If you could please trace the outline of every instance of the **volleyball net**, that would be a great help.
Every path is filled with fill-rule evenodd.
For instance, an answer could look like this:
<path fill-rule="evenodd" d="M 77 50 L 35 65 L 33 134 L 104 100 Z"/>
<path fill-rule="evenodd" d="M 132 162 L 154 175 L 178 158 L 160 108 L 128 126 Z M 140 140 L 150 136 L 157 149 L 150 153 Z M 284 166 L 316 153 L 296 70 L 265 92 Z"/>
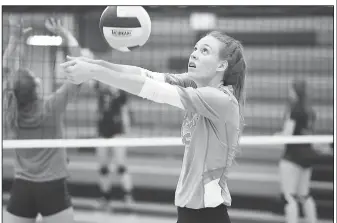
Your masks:
<path fill-rule="evenodd" d="M 130 207 L 136 212 L 157 215 L 168 215 L 173 216 L 177 213 L 173 205 L 174 190 L 181 170 L 181 163 L 184 151 L 183 145 L 180 137 L 154 137 L 150 138 L 74 139 L 34 140 L 3 140 L 3 159 L 2 163 L 4 196 L 2 201 L 7 202 L 10 182 L 13 177 L 13 168 L 14 158 L 12 153 L 14 149 L 60 148 L 67 148 L 69 161 L 68 168 L 70 173 L 69 186 L 73 199 L 74 207 L 79 210 L 84 209 L 88 210 L 97 208 L 98 191 L 97 186 L 100 164 L 95 156 L 84 149 L 93 149 L 103 147 L 123 151 L 125 158 L 117 162 L 113 159 L 109 166 L 111 171 L 112 189 L 112 201 L 109 206 L 117 210 L 123 210 L 125 204 L 120 200 L 121 194 L 119 189 L 123 183 L 119 181 L 117 173 L 118 165 L 123 165 L 130 176 L 134 190 L 133 196 L 135 201 Z M 240 141 L 241 153 L 236 157 L 237 164 L 233 165 L 229 175 L 229 186 L 234 202 L 230 211 L 231 217 L 238 220 L 247 217 L 249 221 L 266 222 L 282 222 L 283 218 L 279 215 L 271 215 L 272 212 L 278 213 L 283 211 L 283 207 L 278 199 L 281 192 L 279 183 L 280 179 L 278 165 L 286 144 L 311 144 L 322 151 L 321 155 L 329 154 L 327 161 L 320 162 L 318 168 L 314 167 L 314 173 L 310 187 L 318 204 L 319 214 L 319 219 L 332 219 L 333 208 L 325 205 L 333 201 L 325 196 L 333 192 L 333 161 L 332 135 L 309 135 L 305 136 L 242 136 Z"/>
<path fill-rule="evenodd" d="M 149 138 L 119 138 L 103 139 L 99 138 L 95 139 L 39 139 L 17 140 L 3 140 L 3 149 L 19 149 L 42 148 L 62 148 L 66 147 L 70 149 L 73 148 L 86 148 L 109 147 L 154 147 L 171 146 L 175 147 L 179 146 L 183 146 L 182 141 L 180 137 L 153 137 Z M 333 143 L 333 135 L 315 135 L 293 136 L 280 136 L 242 136 L 239 144 L 242 146 L 257 145 L 265 146 L 272 145 L 299 144 L 312 144 L 316 145 L 321 144 L 329 144 Z"/>

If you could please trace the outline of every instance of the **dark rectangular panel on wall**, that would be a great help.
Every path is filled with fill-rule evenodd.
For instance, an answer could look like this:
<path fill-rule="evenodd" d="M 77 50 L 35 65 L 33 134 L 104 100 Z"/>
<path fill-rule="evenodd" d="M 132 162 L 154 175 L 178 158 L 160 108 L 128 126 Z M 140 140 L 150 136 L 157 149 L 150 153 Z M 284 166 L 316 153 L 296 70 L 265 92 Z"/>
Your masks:
<path fill-rule="evenodd" d="M 187 70 L 187 69 L 189 58 L 183 57 L 170 57 L 168 61 L 168 68 L 174 72 L 186 72 Z"/>
<path fill-rule="evenodd" d="M 99 11 L 96 11 L 85 14 L 82 14 L 76 17 L 79 25 L 79 41 L 80 45 L 84 48 L 88 48 L 94 52 L 105 52 L 109 50 L 110 46 L 105 41 L 99 28 L 99 24 L 101 12 Z"/>
<path fill-rule="evenodd" d="M 262 46 L 313 46 L 317 44 L 316 38 L 316 34 L 313 32 L 245 32 L 230 32 L 228 33 L 224 32 L 228 35 L 242 42 L 245 46 L 249 45 Z M 196 33 L 196 42 L 208 32 L 202 31 Z"/>
<path fill-rule="evenodd" d="M 173 14 L 178 15 L 187 15 L 192 12 L 211 12 L 215 13 L 219 16 L 226 17 L 248 17 L 275 16 L 279 17 L 286 16 L 296 17 L 301 16 L 334 16 L 334 10 L 333 6 L 260 6 L 230 6 L 218 5 L 196 6 L 169 6 L 161 5 L 159 6 L 143 6 L 149 13 L 157 12 L 165 16 L 166 11 L 172 16 Z M 98 10 L 103 11 L 106 6 L 99 6 L 77 5 L 75 6 L 3 6 L 2 8 L 3 12 L 62 12 L 85 13 L 94 10 Z"/>

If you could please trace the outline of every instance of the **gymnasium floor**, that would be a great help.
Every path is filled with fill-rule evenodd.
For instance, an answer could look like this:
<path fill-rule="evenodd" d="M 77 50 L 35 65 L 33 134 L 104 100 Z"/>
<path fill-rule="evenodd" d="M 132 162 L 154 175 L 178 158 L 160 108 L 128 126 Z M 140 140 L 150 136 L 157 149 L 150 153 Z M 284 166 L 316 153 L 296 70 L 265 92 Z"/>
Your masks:
<path fill-rule="evenodd" d="M 75 223 L 105 223 L 109 222 L 124 223 L 176 223 L 176 217 L 161 216 L 157 216 L 141 214 L 134 214 L 112 213 L 108 214 L 100 211 L 90 210 L 85 210 L 75 209 Z M 229 214 L 231 218 L 232 223 L 284 223 L 284 217 L 268 213 L 260 212 L 256 212 L 236 210 L 229 210 Z M 333 221 L 325 220 L 319 220 L 318 223 L 333 223 Z M 299 223 L 305 223 L 304 219 L 301 219 Z M 41 222 L 41 218 L 39 216 L 37 222 Z M 173 206 L 168 209 L 174 210 L 175 208 Z"/>
<path fill-rule="evenodd" d="M 101 212 L 95 211 L 96 200 L 91 198 L 74 197 L 73 201 L 75 208 L 75 217 L 76 223 L 104 223 L 108 222 L 139 223 L 170 223 L 176 223 L 176 210 L 173 205 L 153 203 L 137 203 L 134 208 L 140 213 L 129 215 L 118 213 L 107 214 Z M 170 159 L 165 161 L 164 159 L 138 159 L 134 158 L 129 160 L 131 169 L 139 171 L 141 166 L 146 173 L 150 170 L 158 170 L 159 166 L 170 174 L 164 176 L 154 182 L 167 184 L 171 187 L 172 182 L 176 183 L 176 180 L 168 179 L 170 175 L 175 175 L 176 169 L 179 164 Z M 255 211 L 233 209 L 229 209 L 229 214 L 233 223 L 284 223 L 285 221 L 283 216 L 264 211 L 259 212 Z M 247 175 L 247 170 L 256 174 L 259 173 L 263 178 L 263 184 L 257 181 L 256 185 L 266 193 L 262 186 L 267 184 L 271 188 L 277 188 L 277 182 L 274 182 L 272 175 L 277 171 L 271 164 L 264 164 L 254 165 L 254 163 L 244 162 L 246 163 L 233 167 L 233 173 L 237 175 Z M 86 179 L 90 182 L 97 180 L 96 163 L 92 161 L 92 156 L 89 160 L 89 155 L 77 156 L 73 155 L 70 167 L 72 173 L 72 179 L 82 181 Z M 234 179 L 231 181 L 234 190 L 244 191 L 241 187 L 249 183 L 250 187 L 250 193 L 259 191 L 257 187 L 252 191 L 253 182 L 249 178 L 247 182 L 243 183 Z M 13 174 L 11 169 L 12 161 L 7 155 L 4 159 L 3 172 L 4 176 L 10 176 Z M 138 184 L 144 184 L 141 182 L 149 180 L 149 176 L 144 177 L 144 174 L 139 176 L 135 180 L 139 178 Z M 5 205 L 9 198 L 8 191 L 3 192 L 3 204 Z M 323 220 L 319 220 L 318 223 L 331 223 L 334 221 Z M 121 203 L 113 202 L 112 207 L 120 207 Z M 158 179 L 160 175 L 154 174 L 153 179 Z M 327 186 L 332 189 L 333 184 Z M 275 193 L 274 189 L 268 193 Z M 146 213 L 152 212 L 151 215 Z M 160 214 L 165 212 L 166 215 Z M 266 183 L 270 181 L 270 185 Z"/>

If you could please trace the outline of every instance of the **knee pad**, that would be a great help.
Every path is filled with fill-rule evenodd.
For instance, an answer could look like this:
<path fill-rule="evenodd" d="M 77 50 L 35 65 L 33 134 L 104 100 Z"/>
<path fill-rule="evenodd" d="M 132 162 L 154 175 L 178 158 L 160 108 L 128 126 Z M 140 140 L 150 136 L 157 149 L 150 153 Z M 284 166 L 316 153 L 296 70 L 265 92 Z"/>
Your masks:
<path fill-rule="evenodd" d="M 106 166 L 102 166 L 99 171 L 101 176 L 102 174 L 104 176 L 109 174 L 109 168 Z"/>
<path fill-rule="evenodd" d="M 297 204 L 297 200 L 298 200 L 296 195 L 290 195 L 286 196 L 282 196 L 282 199 L 284 203 L 284 205 L 296 206 Z"/>
<path fill-rule="evenodd" d="M 303 211 L 304 216 L 307 218 L 307 222 L 318 222 L 317 219 L 317 210 L 316 203 L 312 196 L 308 195 L 304 196 L 301 196 L 300 201 L 301 206 Z"/>
<path fill-rule="evenodd" d="M 123 175 L 126 171 L 127 170 L 125 166 L 123 165 L 119 165 L 117 169 L 117 174 L 119 175 Z"/>
<path fill-rule="evenodd" d="M 284 207 L 285 215 L 289 218 L 287 221 L 288 222 L 293 222 L 292 220 L 288 220 L 291 219 L 296 219 L 298 215 L 299 208 L 298 203 L 296 197 L 296 195 L 288 195 L 284 197 Z"/>
<path fill-rule="evenodd" d="M 134 191 L 132 189 L 128 189 L 122 188 L 122 191 L 123 197 L 128 196 L 133 197 L 134 195 Z"/>
<path fill-rule="evenodd" d="M 299 202 L 304 203 L 309 199 L 313 198 L 312 197 L 310 193 L 308 195 L 298 196 L 298 198 Z"/>
<path fill-rule="evenodd" d="M 288 194 L 285 196 L 285 200 L 286 202 L 284 207 L 284 211 L 285 217 L 286 222 L 298 222 L 299 210 L 298 201 L 297 203 L 296 195 L 290 194 L 290 195 Z"/>
<path fill-rule="evenodd" d="M 102 197 L 106 200 L 108 201 L 111 200 L 112 196 L 111 191 L 107 191 L 109 192 L 102 192 Z"/>

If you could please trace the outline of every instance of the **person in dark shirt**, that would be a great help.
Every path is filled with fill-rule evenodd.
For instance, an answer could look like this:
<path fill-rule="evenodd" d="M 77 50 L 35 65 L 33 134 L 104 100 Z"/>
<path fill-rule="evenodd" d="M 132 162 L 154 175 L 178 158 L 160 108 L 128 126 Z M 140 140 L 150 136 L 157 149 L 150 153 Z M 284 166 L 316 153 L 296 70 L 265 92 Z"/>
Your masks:
<path fill-rule="evenodd" d="M 127 96 L 126 92 L 98 82 L 96 82 L 95 87 L 98 99 L 98 117 L 97 124 L 99 137 L 106 138 L 119 137 L 129 131 L 130 125 L 130 120 L 127 103 Z M 116 165 L 115 171 L 117 175 L 121 180 L 124 201 L 126 205 L 130 205 L 133 201 L 132 196 L 132 184 L 131 177 L 128 171 L 126 163 L 126 147 L 120 147 L 118 148 L 97 148 L 97 155 L 100 168 L 99 169 L 99 186 L 102 198 L 101 208 L 108 210 L 110 209 L 108 205 L 111 199 L 111 194 L 112 180 L 110 168 L 113 153 L 114 153 Z"/>
<path fill-rule="evenodd" d="M 310 194 L 310 184 L 312 172 L 313 158 L 316 154 L 312 144 L 287 144 L 279 165 L 281 180 L 281 188 L 285 202 L 285 207 L 286 223 L 295 223 L 299 222 L 299 210 L 298 203 L 301 203 L 303 207 L 304 213 L 308 223 L 317 223 L 317 217 L 315 201 Z M 309 102 L 307 86 L 305 80 L 298 78 L 294 80 L 290 89 L 290 99 L 286 111 L 282 135 L 313 135 L 314 125 L 316 115 L 312 107 Z"/>

